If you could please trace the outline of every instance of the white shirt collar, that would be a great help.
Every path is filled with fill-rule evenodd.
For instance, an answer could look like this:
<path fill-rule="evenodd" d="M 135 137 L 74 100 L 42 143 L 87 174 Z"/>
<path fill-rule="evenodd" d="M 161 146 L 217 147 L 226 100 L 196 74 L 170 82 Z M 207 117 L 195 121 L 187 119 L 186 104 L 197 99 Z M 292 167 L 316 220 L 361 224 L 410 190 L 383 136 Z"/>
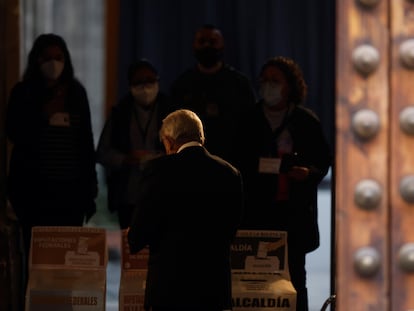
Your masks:
<path fill-rule="evenodd" d="M 191 142 L 188 142 L 182 145 L 177 151 L 177 153 L 178 153 L 184 149 L 191 146 L 201 146 L 203 145 L 198 142 L 194 141 L 189 141 Z"/>

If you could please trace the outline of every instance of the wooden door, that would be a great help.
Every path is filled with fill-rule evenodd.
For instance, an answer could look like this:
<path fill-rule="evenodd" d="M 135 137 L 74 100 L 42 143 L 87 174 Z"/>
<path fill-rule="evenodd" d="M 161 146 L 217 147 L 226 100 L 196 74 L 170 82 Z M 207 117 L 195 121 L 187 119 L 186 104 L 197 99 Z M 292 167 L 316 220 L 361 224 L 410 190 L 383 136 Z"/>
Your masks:
<path fill-rule="evenodd" d="M 336 310 L 341 311 L 375 310 L 414 311 L 414 0 L 337 0 L 336 91 L 336 169 L 335 203 L 336 215 L 335 278 Z"/>

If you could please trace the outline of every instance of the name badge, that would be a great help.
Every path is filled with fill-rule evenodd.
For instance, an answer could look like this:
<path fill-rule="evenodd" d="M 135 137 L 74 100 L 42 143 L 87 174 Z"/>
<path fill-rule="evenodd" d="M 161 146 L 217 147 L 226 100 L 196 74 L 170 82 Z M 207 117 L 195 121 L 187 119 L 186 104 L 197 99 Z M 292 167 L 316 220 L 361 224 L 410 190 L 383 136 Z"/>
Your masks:
<path fill-rule="evenodd" d="M 67 113 L 61 112 L 59 112 L 52 115 L 49 120 L 49 125 L 53 126 L 64 127 L 69 127 L 70 125 L 70 115 Z"/>
<path fill-rule="evenodd" d="M 275 174 L 279 174 L 280 167 L 281 163 L 281 159 L 279 158 L 267 158 L 261 157 L 259 160 L 259 171 L 260 173 Z"/>

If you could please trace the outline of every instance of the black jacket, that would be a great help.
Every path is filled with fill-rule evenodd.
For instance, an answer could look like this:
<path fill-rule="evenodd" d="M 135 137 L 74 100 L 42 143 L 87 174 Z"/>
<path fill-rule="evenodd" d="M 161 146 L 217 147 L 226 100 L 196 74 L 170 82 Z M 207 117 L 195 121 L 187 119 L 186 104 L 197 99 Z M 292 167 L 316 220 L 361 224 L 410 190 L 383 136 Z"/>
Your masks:
<path fill-rule="evenodd" d="M 232 163 L 235 156 L 234 144 L 238 126 L 241 118 L 245 112 L 250 110 L 254 105 L 256 100 L 254 90 L 249 80 L 243 73 L 228 65 L 224 64 L 218 72 L 213 74 L 203 74 L 195 67 L 185 71 L 173 82 L 170 93 L 173 104 L 176 108 L 184 108 L 192 110 L 199 116 L 203 123 L 205 130 L 206 142 L 205 146 L 210 152 L 219 156 Z"/>
<path fill-rule="evenodd" d="M 110 134 L 111 140 L 112 148 L 126 155 L 131 152 L 131 137 L 130 133 L 131 121 L 134 116 L 134 99 L 129 92 L 125 97 L 121 99 L 119 103 L 113 107 L 110 117 L 111 118 L 112 130 Z M 118 210 L 120 205 L 125 199 L 127 189 L 131 171 L 129 166 L 118 168 L 114 168 L 108 163 L 102 163 L 105 167 L 108 192 L 108 210 L 113 211 Z M 154 104 L 155 113 L 154 117 L 157 124 L 157 130 L 161 127 L 162 120 L 171 110 L 169 99 L 165 94 L 159 93 Z M 156 149 L 153 151 L 163 152 L 163 147 L 159 139 L 158 132 L 155 132 L 153 143 Z M 98 155 L 99 153 L 99 144 L 98 146 Z"/>
<path fill-rule="evenodd" d="M 147 306 L 186 308 L 208 307 L 212 310 L 231 309 L 231 284 L 230 245 L 240 222 L 243 205 L 241 176 L 238 170 L 223 160 L 210 154 L 204 147 L 191 146 L 184 149 L 178 153 L 153 160 L 143 172 L 140 184 L 136 211 L 128 234 L 130 249 L 133 254 L 149 244 L 150 251 L 145 302 Z"/>
<path fill-rule="evenodd" d="M 71 124 L 77 124 L 72 128 L 68 128 L 68 134 L 73 136 L 73 144 L 69 146 L 64 146 L 64 150 L 56 150 L 56 152 L 65 152 L 71 156 L 78 157 L 79 161 L 73 169 L 80 173 L 77 179 L 70 182 L 61 183 L 46 176 L 40 177 L 40 168 L 44 161 L 43 156 L 44 150 L 41 143 L 43 133 L 48 127 L 49 119 L 42 114 L 42 105 L 49 94 L 47 89 L 40 83 L 23 81 L 16 84 L 12 90 L 10 95 L 6 121 L 6 130 L 7 136 L 13 146 L 10 162 L 7 189 L 9 199 L 19 216 L 24 214 L 24 210 L 35 210 L 41 208 L 39 198 L 69 198 L 84 204 L 74 204 L 72 208 L 76 210 L 83 208 L 88 209 L 87 213 L 92 212 L 95 207 L 94 200 L 97 194 L 97 179 L 95 167 L 95 154 L 89 104 L 86 91 L 82 85 L 75 79 L 67 84 L 67 95 L 64 99 L 64 110 L 69 114 Z"/>
<path fill-rule="evenodd" d="M 284 205 L 276 201 L 276 194 L 278 187 L 278 175 L 259 173 L 259 157 L 269 157 L 274 139 L 274 135 L 267 121 L 262 108 L 263 103 L 259 102 L 254 110 L 245 117 L 244 128 L 239 131 L 239 159 L 236 164 L 241 170 L 245 184 L 246 198 L 246 207 L 242 227 L 246 229 L 279 230 L 285 230 L 300 248 L 307 253 L 319 247 L 319 230 L 317 220 L 317 189 L 318 185 L 327 173 L 331 163 L 330 149 L 324 135 L 319 121 L 311 111 L 301 106 L 296 106 L 287 118 L 286 127 L 290 134 L 293 142 L 293 152 L 297 155 L 294 161 L 296 165 L 310 167 L 310 176 L 304 182 L 290 182 L 289 189 L 289 200 Z"/>

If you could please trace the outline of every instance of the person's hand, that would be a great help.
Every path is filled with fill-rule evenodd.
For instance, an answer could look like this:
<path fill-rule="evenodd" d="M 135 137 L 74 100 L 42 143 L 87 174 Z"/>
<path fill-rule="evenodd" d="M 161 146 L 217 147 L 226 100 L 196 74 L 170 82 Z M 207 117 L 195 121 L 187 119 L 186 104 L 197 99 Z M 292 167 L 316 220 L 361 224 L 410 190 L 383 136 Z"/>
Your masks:
<path fill-rule="evenodd" d="M 293 166 L 288 172 L 288 177 L 293 180 L 296 181 L 302 181 L 306 179 L 309 175 L 309 168 L 301 166 Z"/>
<path fill-rule="evenodd" d="M 133 166 L 139 166 L 141 162 L 141 157 L 133 153 L 130 153 L 125 157 L 124 162 L 126 165 Z"/>
<path fill-rule="evenodd" d="M 137 150 L 139 151 L 134 151 L 129 154 L 125 159 L 124 161 L 127 165 L 131 165 L 138 166 L 142 169 L 146 163 L 151 160 L 163 155 L 162 153 L 154 153 L 149 151 L 143 150 Z"/>

